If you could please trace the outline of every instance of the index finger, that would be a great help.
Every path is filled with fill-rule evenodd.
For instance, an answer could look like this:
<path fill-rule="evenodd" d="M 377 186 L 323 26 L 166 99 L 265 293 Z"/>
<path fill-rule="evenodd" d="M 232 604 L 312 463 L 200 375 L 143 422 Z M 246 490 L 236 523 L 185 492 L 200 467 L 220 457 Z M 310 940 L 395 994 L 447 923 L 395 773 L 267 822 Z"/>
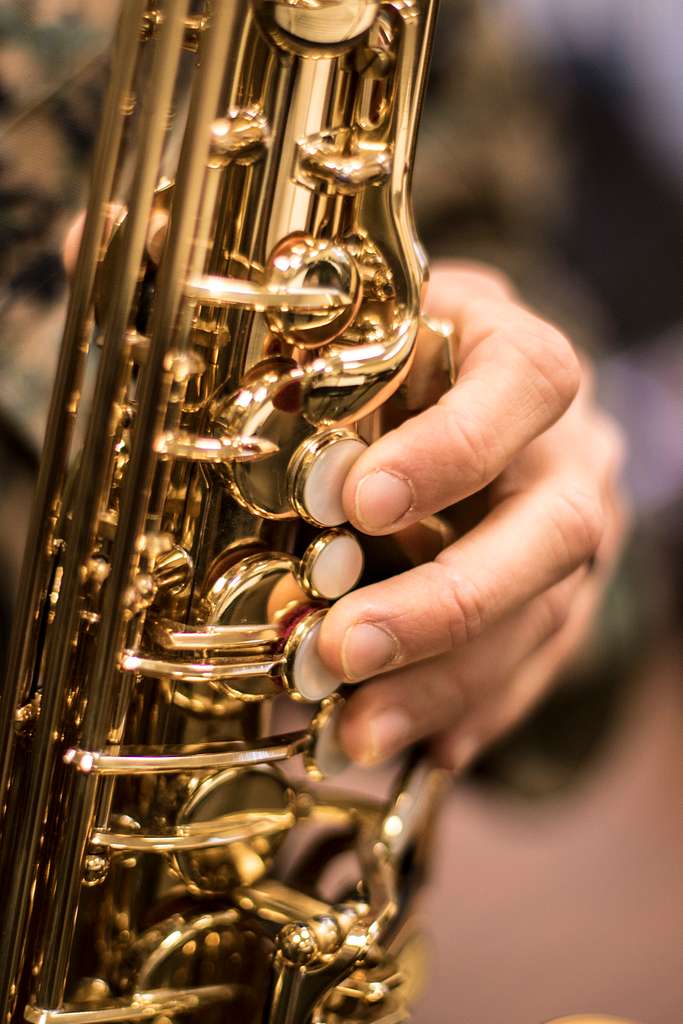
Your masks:
<path fill-rule="evenodd" d="M 450 316 L 458 335 L 462 360 L 458 381 L 438 403 L 380 438 L 355 463 L 344 486 L 343 500 L 348 519 L 362 531 L 372 534 L 390 533 L 453 504 L 483 488 L 503 471 L 514 455 L 555 422 L 566 410 L 578 391 L 580 366 L 572 347 L 561 332 L 503 294 L 500 289 L 486 293 L 471 289 L 471 273 L 451 269 L 437 278 L 438 297 L 432 300 L 433 311 Z"/>

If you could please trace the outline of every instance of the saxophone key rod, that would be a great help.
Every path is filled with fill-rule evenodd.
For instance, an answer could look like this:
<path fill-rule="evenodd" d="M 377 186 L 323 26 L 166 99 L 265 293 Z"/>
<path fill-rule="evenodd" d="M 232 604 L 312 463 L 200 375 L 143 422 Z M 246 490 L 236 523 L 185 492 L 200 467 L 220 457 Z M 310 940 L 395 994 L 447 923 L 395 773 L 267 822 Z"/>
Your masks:
<path fill-rule="evenodd" d="M 5 887 L 9 895 L 2 921 L 7 933 L 8 955 L 0 959 L 0 1007 L 6 1017 L 15 998 L 14 981 L 23 953 L 27 918 L 31 908 L 37 858 L 43 825 L 49 806 L 49 794 L 56 766 L 56 750 L 68 687 L 67 679 L 72 661 L 72 640 L 76 634 L 82 568 L 92 548 L 93 530 L 110 460 L 112 411 L 120 394 L 124 372 L 121 345 L 138 276 L 154 185 L 153 175 L 165 134 L 165 118 L 170 104 L 175 73 L 174 44 L 179 21 L 169 13 L 152 71 L 153 86 L 141 126 L 147 137 L 147 149 L 137 160 L 127 226 L 128 247 L 118 260 L 114 292 L 116 297 L 106 324 L 102 358 L 99 365 L 88 435 L 84 446 L 67 543 L 59 599 L 52 628 L 54 643 L 48 651 L 44 668 L 43 699 L 33 741 L 32 759 L 38 767 L 31 775 L 25 799 L 18 814 L 16 842 L 23 855 L 18 866 L 9 850 L 11 881 Z M 117 62 L 121 67 L 113 73 L 119 86 L 112 100 L 115 106 L 125 102 L 127 94 L 119 91 L 133 52 L 136 56 L 143 5 L 131 1 L 124 14 L 125 28 L 120 35 Z M 48 960 L 38 984 L 60 990 L 64 982 L 67 955 L 65 951 Z M 75 904 L 78 890 L 72 864 L 77 857 L 72 856 L 58 887 L 70 890 Z M 120 132 L 117 128 L 107 143 L 117 148 L 103 163 L 107 169 L 117 161 Z M 54 930 L 65 939 L 73 911 L 60 914 Z M 65 347 L 84 343 L 75 323 L 73 336 L 66 335 Z M 80 326 L 83 331 L 90 294 L 80 299 L 84 304 Z M 73 387 L 76 381 L 71 379 L 72 390 L 65 397 L 66 406 L 73 411 Z M 102 212 L 91 205 L 88 216 L 98 222 Z M 49 508 L 48 519 L 52 521 L 57 509 Z M 67 430 L 67 420 L 61 422 L 62 430 Z M 69 838 L 78 843 L 75 831 Z M 58 899 L 49 906 L 55 911 Z"/>
<path fill-rule="evenodd" d="M 85 444 L 74 511 L 76 539 L 69 556 L 57 610 L 57 634 L 48 669 L 51 684 L 66 693 L 70 659 L 71 623 L 79 612 L 80 568 L 93 544 L 92 529 L 104 491 L 103 480 L 108 462 L 112 410 L 120 394 L 122 367 L 121 340 L 125 335 L 143 256 L 147 229 L 181 51 L 187 0 L 169 0 L 163 25 L 153 53 L 149 85 L 144 97 L 140 130 L 145 143 L 136 156 L 127 217 L 123 228 L 128 245 L 121 250 L 115 272 L 112 306 L 105 326 L 103 354 L 92 407 L 90 432 Z M 117 696 L 113 680 L 117 662 L 112 656 L 125 631 L 122 597 L 129 584 L 132 553 L 141 534 L 154 468 L 148 439 L 156 434 L 171 382 L 164 370 L 165 356 L 173 347 L 173 331 L 164 329 L 162 335 L 154 322 L 147 364 L 141 382 L 130 456 L 122 496 L 109 578 L 102 602 L 102 615 L 88 683 L 88 700 L 82 728 L 86 744 L 99 745 L 110 730 Z M 63 998 L 80 891 L 80 868 L 97 795 L 93 779 L 75 778 L 69 794 L 69 825 L 55 858 L 55 882 L 42 929 L 43 941 L 51 950 L 36 981 L 36 1001 L 52 1007 Z M 167 312 L 172 316 L 172 301 Z"/>
<path fill-rule="evenodd" d="M 45 433 L 45 438 L 29 532 L 32 541 L 26 548 L 15 612 L 2 701 L 0 705 L 0 822 L 3 817 L 16 737 L 13 728 L 14 709 L 25 701 L 41 618 L 38 611 L 47 589 L 51 568 L 48 553 L 52 547 L 55 520 L 63 492 L 76 414 L 74 398 L 80 390 L 89 348 L 87 343 L 90 306 L 99 250 L 105 223 L 106 208 L 117 164 L 123 127 L 127 117 L 125 98 L 130 91 L 137 58 L 136 43 L 145 0 L 126 0 L 121 9 L 114 49 L 113 69 L 102 112 L 102 130 L 98 137 L 94 154 L 87 214 L 67 307 L 64 333 Z M 0 979 L 0 1011 L 4 1008 L 3 983 Z"/>
<path fill-rule="evenodd" d="M 168 620 L 158 620 L 149 628 L 149 634 L 156 644 L 168 651 L 193 650 L 239 650 L 263 647 L 277 642 L 280 638 L 280 631 L 276 626 L 268 624 L 210 625 L 183 628 L 181 624 Z"/>
<path fill-rule="evenodd" d="M 206 464 L 222 464 L 237 461 L 253 461 L 265 458 L 275 454 L 279 451 L 278 445 L 267 439 L 253 436 L 225 437 L 198 436 L 181 431 L 166 431 L 158 437 L 154 445 L 155 453 L 163 458 L 170 459 L 186 460 Z"/>
<path fill-rule="evenodd" d="M 29 1004 L 24 1010 L 24 1019 L 31 1024 L 121 1024 L 149 1019 L 159 1016 L 172 1016 L 199 1010 L 205 1007 L 233 1000 L 240 992 L 240 986 L 223 984 L 217 985 L 170 989 L 158 989 L 135 993 L 131 996 L 121 998 L 105 1005 L 96 1005 L 76 1008 L 68 1005 L 50 1010 Z"/>
<path fill-rule="evenodd" d="M 280 287 L 237 278 L 233 279 L 207 275 L 190 281 L 185 285 L 185 296 L 204 305 L 226 308 L 234 306 L 259 312 L 274 311 L 293 311 L 326 313 L 351 306 L 355 300 L 352 296 L 338 289 L 317 287 Z"/>
<path fill-rule="evenodd" d="M 194 822 L 155 832 L 125 832 L 112 829 L 94 829 L 89 840 L 92 844 L 115 852 L 154 853 L 170 853 L 211 848 L 249 841 L 286 831 L 292 827 L 296 820 L 295 813 L 291 810 L 278 813 L 257 810 L 228 814 L 216 819 Z"/>
<path fill-rule="evenodd" d="M 191 772 L 199 773 L 277 763 L 303 754 L 306 771 L 317 780 L 340 773 L 349 763 L 337 740 L 338 721 L 344 702 L 342 698 L 334 697 L 324 702 L 306 729 L 276 736 L 248 741 L 243 740 L 159 747 L 149 746 L 122 746 L 114 750 L 91 751 L 79 748 L 70 748 L 64 755 L 64 762 L 84 774 L 124 776 L 133 776 Z"/>
<path fill-rule="evenodd" d="M 262 677 L 277 678 L 285 663 L 284 657 L 231 659 L 208 661 L 188 661 L 165 659 L 130 651 L 125 653 L 120 662 L 121 671 L 129 672 L 142 677 L 169 679 L 194 685 L 206 683 L 225 683 L 227 691 L 238 699 L 246 700 L 262 700 L 276 695 L 278 688 L 275 684 L 270 691 L 255 694 L 231 684 L 242 680 Z"/>
<path fill-rule="evenodd" d="M 199 751 L 194 744 L 179 750 L 173 747 L 155 748 L 140 746 L 123 746 L 117 752 L 84 750 L 79 748 L 70 748 L 64 756 L 65 762 L 84 774 L 126 776 L 136 776 L 181 773 L 199 773 L 238 767 L 275 763 L 287 760 L 310 749 L 311 739 L 307 733 L 299 733 L 248 743 L 237 741 L 199 745 Z"/>

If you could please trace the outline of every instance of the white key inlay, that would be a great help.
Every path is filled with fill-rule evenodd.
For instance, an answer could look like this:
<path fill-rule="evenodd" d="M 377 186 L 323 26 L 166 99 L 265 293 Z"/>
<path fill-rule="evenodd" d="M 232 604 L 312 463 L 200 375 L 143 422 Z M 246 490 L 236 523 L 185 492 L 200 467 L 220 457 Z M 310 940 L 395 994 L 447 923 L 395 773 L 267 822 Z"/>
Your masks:
<path fill-rule="evenodd" d="M 342 491 L 347 476 L 351 468 L 366 448 L 365 444 L 360 438 L 344 437 L 327 446 L 317 454 L 314 461 L 307 474 L 303 492 L 303 502 L 311 518 L 322 526 L 338 526 L 347 520 L 342 504 Z"/>
<path fill-rule="evenodd" d="M 335 600 L 352 590 L 357 583 L 363 571 L 364 559 L 362 548 L 357 539 L 350 533 L 340 533 L 336 536 L 332 536 L 316 556 L 310 570 L 310 581 L 315 591 L 322 597 L 328 600 Z"/>
<path fill-rule="evenodd" d="M 325 666 L 318 653 L 317 642 L 322 622 L 317 622 L 310 629 L 300 642 L 294 658 L 292 681 L 295 688 L 304 700 L 312 702 L 321 701 L 332 694 L 341 685 L 341 680 Z"/>

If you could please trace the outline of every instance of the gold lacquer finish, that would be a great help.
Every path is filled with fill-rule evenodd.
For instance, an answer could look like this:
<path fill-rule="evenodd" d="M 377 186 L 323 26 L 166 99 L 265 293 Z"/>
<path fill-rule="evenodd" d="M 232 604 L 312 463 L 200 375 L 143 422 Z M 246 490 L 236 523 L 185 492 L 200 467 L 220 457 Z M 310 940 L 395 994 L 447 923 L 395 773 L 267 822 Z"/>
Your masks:
<path fill-rule="evenodd" d="M 83 236 L 68 311 L 0 721 L 1 872 L 0 1001 L 4 1021 L 77 1024 L 173 1019 L 282 1024 L 406 1021 L 417 972 L 408 896 L 423 859 L 439 776 L 412 761 L 384 801 L 346 794 L 334 780 L 348 765 L 338 740 L 340 682 L 317 656 L 317 637 L 330 604 L 358 585 L 375 560 L 372 545 L 346 525 L 341 490 L 349 469 L 381 427 L 375 412 L 400 389 L 412 362 L 426 272 L 410 209 L 410 174 L 436 0 L 123 0 Z M 278 724 L 293 699 L 300 705 L 296 728 Z M 95 382 L 92 400 L 79 401 L 86 372 Z"/>

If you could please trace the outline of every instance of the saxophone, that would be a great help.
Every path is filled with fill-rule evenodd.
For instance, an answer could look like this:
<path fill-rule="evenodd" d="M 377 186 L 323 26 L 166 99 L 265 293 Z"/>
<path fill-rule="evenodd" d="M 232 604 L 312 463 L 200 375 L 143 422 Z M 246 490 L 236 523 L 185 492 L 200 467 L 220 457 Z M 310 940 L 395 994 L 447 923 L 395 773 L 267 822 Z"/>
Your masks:
<path fill-rule="evenodd" d="M 405 1021 L 419 969 L 409 901 L 424 864 L 439 776 L 416 754 L 381 797 L 346 792 L 328 781 L 347 767 L 335 733 L 344 695 L 317 653 L 317 636 L 328 605 L 389 562 L 346 525 L 340 493 L 348 468 L 380 431 L 388 400 L 398 401 L 414 352 L 427 265 L 414 231 L 409 195 L 411 167 L 437 0 L 123 0 L 46 435 L 0 716 L 0 797 L 2 805 L 0 1001 L 4 1020 L 51 1024 L 114 1024 L 142 1019 L 283 1024 Z"/>

